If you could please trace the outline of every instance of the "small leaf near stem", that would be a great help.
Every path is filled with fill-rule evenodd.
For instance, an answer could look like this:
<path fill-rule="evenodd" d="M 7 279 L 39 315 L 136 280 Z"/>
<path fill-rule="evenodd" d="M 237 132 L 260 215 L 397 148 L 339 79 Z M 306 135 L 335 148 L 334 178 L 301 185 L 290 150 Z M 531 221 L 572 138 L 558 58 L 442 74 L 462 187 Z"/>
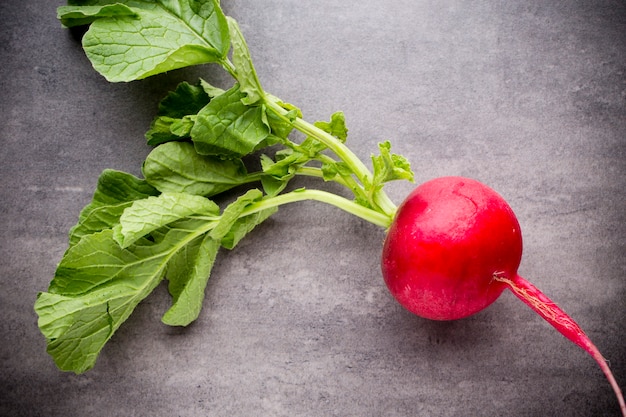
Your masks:
<path fill-rule="evenodd" d="M 512 280 L 498 274 L 494 274 L 494 280 L 504 283 L 517 297 L 543 318 L 565 337 L 580 347 L 593 357 L 600 367 L 608 380 L 617 397 L 622 414 L 626 417 L 626 404 L 622 392 L 607 363 L 597 347 L 593 344 L 589 338 L 583 331 L 576 322 L 536 287 L 524 278 L 518 275 Z"/>
<path fill-rule="evenodd" d="M 236 69 L 236 78 L 241 87 L 241 91 L 246 94 L 246 97 L 242 98 L 242 102 L 247 105 L 253 104 L 260 100 L 264 94 L 264 90 L 262 88 L 252 61 L 249 50 L 238 24 L 233 18 L 226 16 L 233 49 L 233 57 L 232 55 L 233 64 Z M 227 71 L 229 67 L 225 67 Z"/>

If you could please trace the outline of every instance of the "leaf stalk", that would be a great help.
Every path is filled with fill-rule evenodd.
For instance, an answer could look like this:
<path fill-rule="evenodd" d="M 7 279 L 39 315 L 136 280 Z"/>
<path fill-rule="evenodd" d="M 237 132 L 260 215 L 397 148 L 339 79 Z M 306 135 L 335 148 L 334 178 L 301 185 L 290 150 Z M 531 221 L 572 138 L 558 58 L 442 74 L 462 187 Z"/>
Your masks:
<path fill-rule="evenodd" d="M 332 205 L 369 222 L 387 229 L 391 225 L 392 218 L 384 214 L 356 203 L 336 194 L 316 189 L 299 189 L 290 192 L 267 198 L 249 205 L 241 214 L 242 217 L 253 214 L 266 209 L 290 203 L 311 200 L 326 203 Z"/>

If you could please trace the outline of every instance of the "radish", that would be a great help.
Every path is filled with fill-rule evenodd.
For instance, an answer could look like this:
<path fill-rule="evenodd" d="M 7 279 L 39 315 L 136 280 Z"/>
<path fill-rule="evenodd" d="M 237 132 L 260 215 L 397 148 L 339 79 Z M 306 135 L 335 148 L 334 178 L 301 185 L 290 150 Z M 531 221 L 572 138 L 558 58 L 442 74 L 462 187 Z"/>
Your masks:
<path fill-rule="evenodd" d="M 616 394 L 622 413 L 626 417 L 626 406 L 621 390 L 603 356 L 575 321 L 533 285 L 517 273 L 522 254 L 522 238 L 519 224 L 511 208 L 502 197 L 489 187 L 475 180 L 461 177 L 443 177 L 426 182 L 415 189 L 401 204 L 385 239 L 381 263 L 384 280 L 390 292 L 401 305 L 418 316 L 435 320 L 452 320 L 466 317 L 482 310 L 494 302 L 505 289 L 510 289 L 514 294 L 567 338 L 591 355 L 601 368 Z"/>

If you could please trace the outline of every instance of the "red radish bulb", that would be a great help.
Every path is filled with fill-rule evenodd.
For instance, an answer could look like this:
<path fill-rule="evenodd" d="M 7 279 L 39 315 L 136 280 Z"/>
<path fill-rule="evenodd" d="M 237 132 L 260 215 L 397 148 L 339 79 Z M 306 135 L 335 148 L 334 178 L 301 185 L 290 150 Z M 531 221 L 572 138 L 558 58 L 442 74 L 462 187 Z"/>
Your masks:
<path fill-rule="evenodd" d="M 597 362 L 609 381 L 617 397 L 622 413 L 626 417 L 626 405 L 620 388 L 600 352 L 575 322 L 552 301 L 517 273 L 522 254 L 522 238 L 519 224 L 512 209 L 498 193 L 476 180 L 460 177 L 442 177 L 427 182 L 417 187 L 400 206 L 385 239 L 382 256 L 382 271 L 385 282 L 391 293 L 403 307 L 421 317 L 437 320 L 450 320 L 463 318 L 483 310 L 497 299 L 506 287 L 566 337 L 589 353 Z"/>
<path fill-rule="evenodd" d="M 457 177 L 444 177 L 425 183 L 414 190 L 399 208 L 393 223 L 388 232 L 383 251 L 383 273 L 387 286 L 396 299 L 410 311 L 422 317 L 438 320 L 449 320 L 463 318 L 482 310 L 495 301 L 506 287 L 504 283 L 494 280 L 494 273 L 501 273 L 506 276 L 515 276 L 521 259 L 522 251 L 522 239 L 519 224 L 508 204 L 495 192 L 476 181 Z"/>

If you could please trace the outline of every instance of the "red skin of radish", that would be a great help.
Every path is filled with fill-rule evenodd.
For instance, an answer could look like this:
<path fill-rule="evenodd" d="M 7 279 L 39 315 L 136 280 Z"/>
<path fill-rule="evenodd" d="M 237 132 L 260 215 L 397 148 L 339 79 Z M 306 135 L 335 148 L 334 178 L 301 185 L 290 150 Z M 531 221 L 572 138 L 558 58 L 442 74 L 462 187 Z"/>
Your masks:
<path fill-rule="evenodd" d="M 615 392 L 622 414 L 626 417 L 626 405 L 621 391 L 604 358 L 574 320 L 529 282 L 517 274 L 522 255 L 522 238 L 519 224 L 512 209 L 498 193 L 476 180 L 460 177 L 442 177 L 427 182 L 417 187 L 400 206 L 385 239 L 381 263 L 383 276 L 388 289 L 401 305 L 418 316 L 435 320 L 452 320 L 467 317 L 482 310 L 494 302 L 507 287 L 519 298 L 566 337 L 591 355 L 601 368 Z"/>

